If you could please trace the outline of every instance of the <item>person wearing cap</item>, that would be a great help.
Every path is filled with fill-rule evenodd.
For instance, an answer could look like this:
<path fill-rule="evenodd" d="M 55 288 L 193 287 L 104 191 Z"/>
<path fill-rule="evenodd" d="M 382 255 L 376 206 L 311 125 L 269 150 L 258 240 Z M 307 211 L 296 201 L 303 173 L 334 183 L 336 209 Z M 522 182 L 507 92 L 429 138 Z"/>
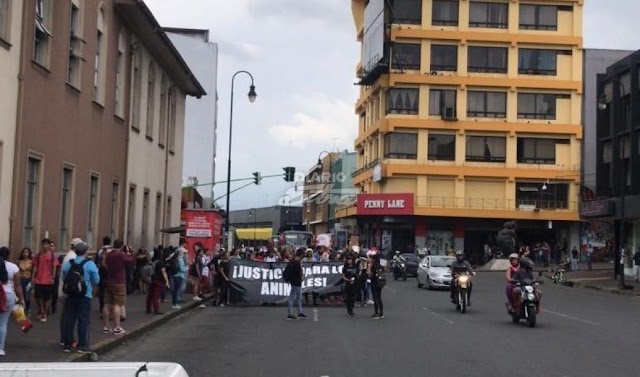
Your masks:
<path fill-rule="evenodd" d="M 516 252 L 509 255 L 509 260 L 510 264 L 506 272 L 506 295 L 508 300 L 507 309 L 511 312 L 513 309 L 513 292 L 514 286 L 513 281 L 513 277 L 520 267 L 519 262 L 519 256 Z"/>
<path fill-rule="evenodd" d="M 63 352 L 70 352 L 74 341 L 74 330 L 77 325 L 78 337 L 77 352 L 82 353 L 90 353 L 89 346 L 89 331 L 91 307 L 91 303 L 93 291 L 93 286 L 98 284 L 100 280 L 99 272 L 96 264 L 85 256 L 88 250 L 88 244 L 81 242 L 74 246 L 76 257 L 70 260 L 63 264 L 62 271 L 63 281 L 71 269 L 71 261 L 75 264 L 80 264 L 87 260 L 82 267 L 83 269 L 83 278 L 86 285 L 86 292 L 84 297 L 72 297 L 70 296 L 65 299 L 63 311 L 64 315 L 63 344 Z"/>

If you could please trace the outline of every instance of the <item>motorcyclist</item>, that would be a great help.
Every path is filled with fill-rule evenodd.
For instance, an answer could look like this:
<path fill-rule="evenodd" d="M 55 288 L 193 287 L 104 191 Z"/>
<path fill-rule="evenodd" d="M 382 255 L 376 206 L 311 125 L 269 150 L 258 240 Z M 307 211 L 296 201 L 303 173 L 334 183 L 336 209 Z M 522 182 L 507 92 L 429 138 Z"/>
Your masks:
<path fill-rule="evenodd" d="M 393 256 L 393 261 L 397 263 L 404 262 L 406 261 L 404 257 L 402 256 L 400 251 L 396 251 L 394 257 Z"/>
<path fill-rule="evenodd" d="M 452 303 L 455 303 L 454 295 L 455 291 L 455 287 L 456 281 L 455 276 L 466 272 L 467 274 L 475 275 L 471 266 L 469 262 L 464 259 L 464 254 L 461 250 L 457 250 L 455 254 L 456 260 L 452 263 L 450 267 L 452 276 L 454 277 L 451 281 L 451 297 Z M 472 284 L 473 283 L 469 282 L 468 289 L 468 306 L 471 306 L 471 301 L 470 301 L 472 290 Z"/>
<path fill-rule="evenodd" d="M 514 286 L 513 279 L 514 274 L 519 270 L 520 266 L 519 257 L 517 253 L 513 253 L 509 255 L 509 259 L 510 265 L 506 272 L 506 294 L 508 301 L 508 310 L 511 311 L 513 310 L 513 290 Z"/>
<path fill-rule="evenodd" d="M 520 261 L 520 267 L 512 276 L 512 280 L 516 282 L 528 282 L 536 280 L 533 273 L 534 262 L 530 258 L 526 257 L 522 257 Z"/>

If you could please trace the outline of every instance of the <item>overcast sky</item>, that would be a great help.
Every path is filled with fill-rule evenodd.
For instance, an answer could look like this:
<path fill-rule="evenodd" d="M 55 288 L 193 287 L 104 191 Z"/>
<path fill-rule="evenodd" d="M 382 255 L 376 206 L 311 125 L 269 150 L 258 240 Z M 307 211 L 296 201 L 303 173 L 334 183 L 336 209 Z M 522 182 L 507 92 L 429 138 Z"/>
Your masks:
<path fill-rule="evenodd" d="M 251 105 L 246 98 L 250 82 L 247 77 L 239 76 L 236 81 L 232 159 L 232 178 L 251 177 L 253 171 L 260 171 L 263 175 L 280 174 L 283 166 L 295 166 L 298 171 L 305 171 L 313 165 L 322 151 L 353 150 L 353 142 L 357 133 L 357 120 L 353 110 L 358 91 L 355 83 L 355 67 L 359 59 L 359 46 L 356 41 L 349 0 L 191 0 L 178 2 L 174 0 L 145 0 L 162 26 L 209 29 L 211 39 L 219 44 L 218 94 L 219 98 L 218 131 L 217 181 L 225 180 L 228 151 L 230 77 L 238 70 L 248 70 L 254 75 L 258 99 Z M 585 48 L 640 49 L 636 33 L 640 4 L 639 0 L 586 0 L 584 24 Z M 292 187 L 279 178 L 264 179 L 261 186 L 251 186 L 231 195 L 231 209 L 260 207 L 278 204 L 295 197 Z M 184 176 L 198 175 L 201 183 L 210 179 L 201 172 L 210 172 L 210 162 L 204 167 L 185 166 Z M 197 163 L 197 151 L 190 151 L 186 145 L 185 160 Z M 215 187 L 216 197 L 227 192 L 223 184 Z"/>

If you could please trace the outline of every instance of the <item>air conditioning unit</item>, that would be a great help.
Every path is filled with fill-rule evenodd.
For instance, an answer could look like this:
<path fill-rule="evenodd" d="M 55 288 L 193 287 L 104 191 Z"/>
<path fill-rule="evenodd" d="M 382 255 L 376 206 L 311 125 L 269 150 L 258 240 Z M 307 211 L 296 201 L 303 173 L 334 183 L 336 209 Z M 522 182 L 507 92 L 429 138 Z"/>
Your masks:
<path fill-rule="evenodd" d="M 455 109 L 452 107 L 445 107 L 443 112 L 442 119 L 446 121 L 456 121 L 457 119 L 455 116 Z"/>

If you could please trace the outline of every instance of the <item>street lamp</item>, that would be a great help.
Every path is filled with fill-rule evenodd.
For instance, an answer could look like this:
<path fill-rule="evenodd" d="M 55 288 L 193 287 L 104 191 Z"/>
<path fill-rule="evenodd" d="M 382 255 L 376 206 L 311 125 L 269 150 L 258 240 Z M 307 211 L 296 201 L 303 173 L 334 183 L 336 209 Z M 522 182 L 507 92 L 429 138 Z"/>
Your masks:
<path fill-rule="evenodd" d="M 624 289 L 626 287 L 624 280 L 625 259 L 624 251 L 626 240 L 626 234 L 625 227 L 626 223 L 625 208 L 626 182 L 626 172 L 624 168 L 624 150 L 618 154 L 619 167 L 621 171 L 619 175 L 620 179 L 620 231 L 619 229 L 620 239 L 619 246 L 616 251 L 616 259 L 615 263 L 619 265 L 619 270 L 620 288 Z M 608 106 L 606 93 L 603 91 L 599 98 L 598 105 L 598 109 L 602 111 L 606 110 Z M 623 97 L 626 92 L 624 84 L 619 79 L 608 77 L 608 81 L 617 83 L 620 87 L 621 90 L 620 97 Z M 611 104 L 615 103 L 615 95 L 612 95 Z M 616 270 L 614 266 L 614 279 Z M 614 113 L 614 120 L 616 117 Z"/>
<path fill-rule="evenodd" d="M 248 75 L 251 79 L 251 83 L 248 95 L 248 100 L 252 103 L 256 100 L 257 94 L 255 90 L 254 79 L 250 72 L 242 70 L 235 73 L 232 78 L 231 87 L 230 109 L 229 140 L 228 156 L 227 179 L 227 184 L 226 207 L 227 215 L 225 223 L 225 233 L 229 238 L 229 224 L 230 202 L 231 170 L 231 162 L 232 140 L 233 114 L 234 94 L 234 84 L 236 76 L 242 73 Z"/>

